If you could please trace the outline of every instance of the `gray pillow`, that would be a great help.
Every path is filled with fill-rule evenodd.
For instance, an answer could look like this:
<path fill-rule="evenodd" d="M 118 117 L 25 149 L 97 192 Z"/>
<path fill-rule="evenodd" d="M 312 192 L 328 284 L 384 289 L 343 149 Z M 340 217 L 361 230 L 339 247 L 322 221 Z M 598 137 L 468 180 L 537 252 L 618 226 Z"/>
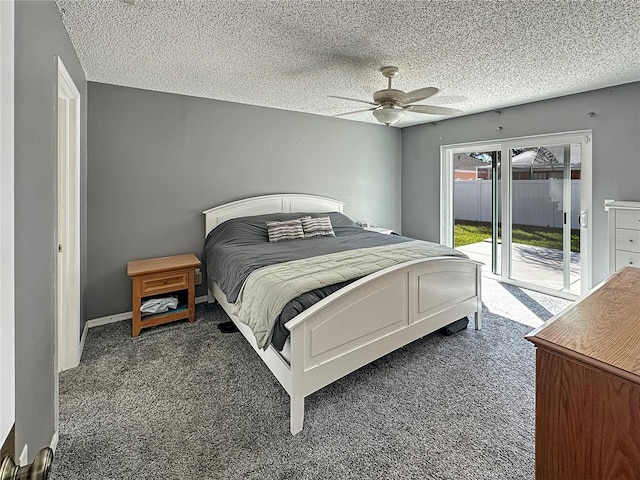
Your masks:
<path fill-rule="evenodd" d="M 301 219 L 292 219 L 294 220 L 278 221 L 272 221 L 266 222 L 268 233 L 269 242 L 275 242 L 285 240 L 301 239 L 305 237 L 301 221 Z"/>
<path fill-rule="evenodd" d="M 301 221 L 304 232 L 304 237 L 308 238 L 320 236 L 331 236 L 335 237 L 335 233 L 332 227 L 330 217 L 327 216 L 323 217 L 301 217 Z"/>

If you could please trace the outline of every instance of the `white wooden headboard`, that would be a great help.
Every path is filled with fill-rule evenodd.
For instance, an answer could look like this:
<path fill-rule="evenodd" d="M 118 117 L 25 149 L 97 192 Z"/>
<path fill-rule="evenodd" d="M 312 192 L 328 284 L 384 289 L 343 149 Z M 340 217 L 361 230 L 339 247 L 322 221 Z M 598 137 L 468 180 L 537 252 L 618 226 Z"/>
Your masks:
<path fill-rule="evenodd" d="M 202 212 L 205 216 L 205 238 L 211 230 L 224 221 L 234 218 L 272 213 L 315 212 L 328 212 L 332 211 L 343 212 L 344 202 L 326 197 L 304 194 L 274 194 L 246 198 L 214 207 Z"/>

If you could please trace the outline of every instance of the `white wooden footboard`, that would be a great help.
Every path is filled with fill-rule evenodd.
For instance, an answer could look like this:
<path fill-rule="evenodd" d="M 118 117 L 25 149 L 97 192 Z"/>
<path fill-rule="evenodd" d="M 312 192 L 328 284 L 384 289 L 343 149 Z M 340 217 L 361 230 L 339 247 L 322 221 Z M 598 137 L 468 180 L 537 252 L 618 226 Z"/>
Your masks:
<path fill-rule="evenodd" d="M 476 330 L 481 328 L 481 310 L 480 263 L 464 259 L 448 257 L 410 262 L 384 270 L 353 283 L 313 306 L 286 324 L 291 332 L 291 433 L 296 434 L 302 429 L 304 413 L 304 398 L 310 394 L 351 372 L 383 356 L 468 314 L 475 313 Z"/>

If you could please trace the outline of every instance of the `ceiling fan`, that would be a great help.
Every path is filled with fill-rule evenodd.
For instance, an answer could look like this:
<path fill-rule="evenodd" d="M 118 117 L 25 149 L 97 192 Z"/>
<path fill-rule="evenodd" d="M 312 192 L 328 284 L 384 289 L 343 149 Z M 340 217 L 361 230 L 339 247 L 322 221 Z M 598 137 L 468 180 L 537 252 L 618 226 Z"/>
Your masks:
<path fill-rule="evenodd" d="M 374 116 L 379 122 L 389 126 L 398 122 L 402 117 L 405 111 L 435 115 L 449 115 L 463 113 L 461 110 L 451 108 L 427 105 L 411 105 L 414 103 L 428 98 L 436 94 L 439 90 L 434 87 L 426 87 L 411 91 L 406 93 L 400 90 L 394 89 L 391 87 L 392 79 L 398 75 L 399 71 L 398 67 L 391 66 L 380 67 L 381 74 L 388 79 L 388 87 L 375 92 L 373 96 L 373 102 L 346 97 L 334 96 L 329 96 L 332 98 L 354 101 L 371 105 L 372 107 L 362 110 L 347 112 L 333 116 L 341 116 L 368 111 L 372 111 Z"/>

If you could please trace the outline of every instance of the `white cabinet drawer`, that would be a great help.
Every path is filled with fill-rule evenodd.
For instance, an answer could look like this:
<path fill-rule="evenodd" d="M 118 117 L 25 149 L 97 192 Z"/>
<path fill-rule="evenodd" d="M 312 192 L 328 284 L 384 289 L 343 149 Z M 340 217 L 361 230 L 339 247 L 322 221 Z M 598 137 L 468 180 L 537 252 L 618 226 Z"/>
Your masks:
<path fill-rule="evenodd" d="M 616 210 L 616 228 L 640 230 L 640 210 L 621 210 Z"/>
<path fill-rule="evenodd" d="M 615 254 L 616 260 L 616 271 L 625 266 L 640 266 L 640 253 L 631 252 L 616 250 Z"/>
<path fill-rule="evenodd" d="M 623 250 L 633 252 L 640 252 L 640 230 L 633 230 L 617 228 L 616 231 L 616 250 Z"/>

